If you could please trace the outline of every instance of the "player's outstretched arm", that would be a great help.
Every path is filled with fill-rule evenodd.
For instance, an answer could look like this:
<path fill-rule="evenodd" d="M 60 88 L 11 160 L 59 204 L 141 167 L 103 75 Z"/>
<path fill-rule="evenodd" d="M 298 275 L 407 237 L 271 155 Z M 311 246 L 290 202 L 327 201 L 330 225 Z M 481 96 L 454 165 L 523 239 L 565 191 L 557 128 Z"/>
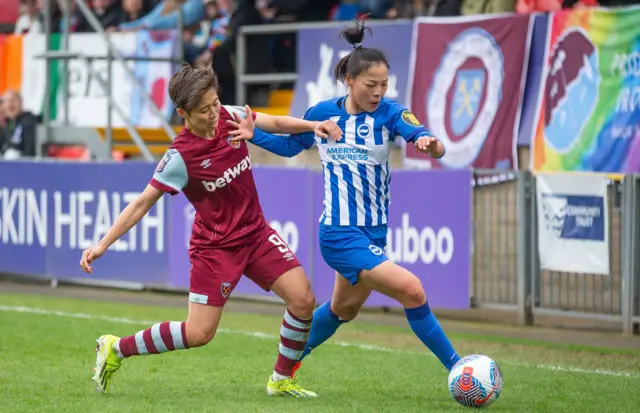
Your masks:
<path fill-rule="evenodd" d="M 266 150 L 280 156 L 287 157 L 294 157 L 304 150 L 310 149 L 315 142 L 313 133 L 294 134 L 289 136 L 275 135 L 262 131 L 258 129 L 254 129 L 253 138 L 249 141 L 254 144 L 261 147 Z"/>
<path fill-rule="evenodd" d="M 307 132 L 313 132 L 317 135 L 323 138 L 330 138 L 336 140 L 340 140 L 342 136 L 342 131 L 335 122 L 329 120 L 325 121 L 313 121 L 287 116 L 279 116 L 269 115 L 264 113 L 256 112 L 255 126 L 268 133 L 295 134 L 299 134 Z"/>
<path fill-rule="evenodd" d="M 412 112 L 400 105 L 395 105 L 396 114 L 393 127 L 395 135 L 400 136 L 408 143 L 413 143 L 419 151 L 429 155 L 435 159 L 441 158 L 445 153 L 444 145 L 422 124 L 418 120 Z"/>
<path fill-rule="evenodd" d="M 274 116 L 261 113 L 255 113 L 255 117 L 249 106 L 245 105 L 243 114 L 239 113 L 239 108 L 235 108 L 236 112 L 232 114 L 234 120 L 227 120 L 226 122 L 235 129 L 229 133 L 233 137 L 231 141 L 249 140 L 253 139 L 253 129 L 258 128 L 269 133 L 277 133 L 294 135 L 311 132 L 320 138 L 331 139 L 338 141 L 342 139 L 342 131 L 335 122 L 330 120 L 318 121 L 309 121 L 286 116 Z"/>
<path fill-rule="evenodd" d="M 430 155 L 434 159 L 438 159 L 443 157 L 445 153 L 445 148 L 441 141 L 432 136 L 428 136 L 420 136 L 416 139 L 414 143 L 416 147 L 419 151 Z"/>
<path fill-rule="evenodd" d="M 83 270 L 88 273 L 92 273 L 92 262 L 103 255 L 108 248 L 121 237 L 125 234 L 143 218 L 164 193 L 148 184 L 144 191 L 122 211 L 114 223 L 97 245 L 89 248 L 83 252 L 80 265 Z"/>
<path fill-rule="evenodd" d="M 301 119 L 288 116 L 279 116 L 271 115 L 259 112 L 256 112 L 255 123 L 256 127 L 266 132 L 271 133 L 294 134 L 308 132 L 312 132 L 318 122 Z"/>

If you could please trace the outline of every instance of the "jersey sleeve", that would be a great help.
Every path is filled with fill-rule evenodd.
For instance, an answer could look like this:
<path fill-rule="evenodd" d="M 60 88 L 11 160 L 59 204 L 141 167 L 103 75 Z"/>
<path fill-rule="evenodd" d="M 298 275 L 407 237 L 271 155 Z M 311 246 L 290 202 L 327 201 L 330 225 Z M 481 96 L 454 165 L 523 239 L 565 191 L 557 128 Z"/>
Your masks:
<path fill-rule="evenodd" d="M 395 105 L 394 111 L 396 112 L 392 118 L 393 125 L 391 125 L 394 132 L 394 136 L 399 136 L 408 142 L 415 142 L 420 137 L 424 136 L 433 137 L 432 133 L 425 128 L 418 120 L 412 112 L 403 106 L 398 104 L 399 105 Z"/>
<path fill-rule="evenodd" d="M 237 117 L 240 119 L 245 119 L 246 115 L 246 113 L 244 107 L 240 106 L 224 105 L 224 109 L 230 114 L 233 119 L 233 117 Z M 254 121 L 255 121 L 257 114 L 257 113 L 252 111 L 252 117 Z"/>
<path fill-rule="evenodd" d="M 319 111 L 317 107 L 318 106 L 313 106 L 309 108 L 308 108 L 303 117 L 304 120 L 313 121 L 323 121 L 327 119 L 320 119 Z"/>
<path fill-rule="evenodd" d="M 304 150 L 308 150 L 314 145 L 315 141 L 314 134 L 310 132 L 285 136 L 286 135 L 276 135 L 265 132 L 255 128 L 254 132 L 254 136 L 251 142 L 256 145 L 261 147 L 266 150 L 280 156 L 287 157 L 291 157 L 295 156 Z"/>
<path fill-rule="evenodd" d="M 157 166 L 150 183 L 154 187 L 159 190 L 174 195 L 178 194 L 187 184 L 188 180 L 188 175 L 186 165 L 180 153 L 175 149 L 168 149 L 162 159 Z"/>

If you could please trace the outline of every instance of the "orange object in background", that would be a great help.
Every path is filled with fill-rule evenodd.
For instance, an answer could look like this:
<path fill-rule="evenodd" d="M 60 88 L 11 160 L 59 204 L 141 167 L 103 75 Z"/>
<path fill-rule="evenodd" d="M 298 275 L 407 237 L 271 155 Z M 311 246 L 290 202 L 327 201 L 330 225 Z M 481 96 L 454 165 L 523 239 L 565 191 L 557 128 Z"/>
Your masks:
<path fill-rule="evenodd" d="M 0 94 L 4 93 L 8 90 L 13 90 L 20 91 L 22 78 L 22 44 L 23 36 L 17 36 L 12 35 L 8 36 L 3 36 L 0 40 Z"/>
<path fill-rule="evenodd" d="M 91 161 L 91 157 L 89 149 L 82 145 L 62 145 L 52 144 L 47 146 L 47 156 L 53 158 L 60 159 L 84 161 Z M 122 151 L 114 150 L 112 152 L 112 158 L 114 161 L 121 162 L 125 160 L 125 156 Z"/>

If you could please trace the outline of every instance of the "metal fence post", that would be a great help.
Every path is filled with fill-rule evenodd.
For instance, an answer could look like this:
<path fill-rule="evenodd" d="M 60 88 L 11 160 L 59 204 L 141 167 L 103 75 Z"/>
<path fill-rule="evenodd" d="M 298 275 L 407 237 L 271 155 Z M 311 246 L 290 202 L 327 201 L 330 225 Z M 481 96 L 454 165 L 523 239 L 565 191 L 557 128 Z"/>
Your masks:
<path fill-rule="evenodd" d="M 69 86 L 70 81 L 69 70 L 70 62 L 66 59 L 61 62 L 62 66 L 62 73 L 61 98 L 64 109 L 63 126 L 69 126 Z M 71 0 L 64 0 L 64 9 L 63 13 L 64 23 L 62 37 L 62 51 L 67 52 L 69 51 L 70 30 L 70 21 L 71 15 L 70 10 L 71 4 Z"/>
<path fill-rule="evenodd" d="M 51 88 L 52 62 L 45 60 L 45 73 L 46 81 L 44 97 L 43 119 L 44 127 L 44 142 L 48 143 L 51 136 L 51 103 L 52 93 Z M 52 17 L 51 6 L 52 0 L 44 0 L 44 8 L 43 12 L 44 16 L 45 44 L 45 50 L 48 52 L 50 48 L 52 33 Z M 38 149 L 42 150 L 42 145 L 38 145 Z"/>
<path fill-rule="evenodd" d="M 517 302 L 519 323 L 525 325 L 533 325 L 533 320 L 531 291 L 532 265 L 531 267 L 533 249 L 531 245 L 532 238 L 531 233 L 533 229 L 532 225 L 533 205 L 530 198 L 535 195 L 532 191 L 532 174 L 528 171 L 519 171 L 517 182 L 517 243 L 518 247 L 517 260 Z"/>
<path fill-rule="evenodd" d="M 633 334 L 634 330 L 634 324 L 633 320 L 635 311 L 635 301 L 637 298 L 637 291 L 635 283 L 637 279 L 636 275 L 638 267 L 637 250 L 637 241 L 638 231 L 637 227 L 640 223 L 638 216 L 638 205 L 637 177 L 633 175 L 625 175 L 623 182 L 622 225 L 621 278 L 621 298 L 620 302 L 624 334 Z"/>
<path fill-rule="evenodd" d="M 235 105 L 246 105 L 246 86 L 244 82 L 244 77 L 246 73 L 246 63 L 247 55 L 246 34 L 241 30 L 239 30 L 236 42 L 236 76 Z"/>
<path fill-rule="evenodd" d="M 538 234 L 537 193 L 536 194 L 537 182 L 535 175 L 531 174 L 530 185 L 530 198 L 528 199 L 531 213 L 528 219 L 530 226 L 530 230 L 528 235 L 529 241 L 527 248 L 530 255 L 529 270 L 530 280 L 530 307 L 532 312 L 540 304 L 541 296 L 541 281 L 540 264 L 538 246 Z"/>
<path fill-rule="evenodd" d="M 640 254 L 634 253 L 640 246 L 640 175 L 632 175 L 631 178 L 634 187 L 633 210 L 635 219 L 633 229 L 633 242 L 631 246 L 631 251 L 633 258 L 633 265 L 631 275 L 632 302 L 630 307 L 631 309 L 631 334 L 640 334 Z"/>

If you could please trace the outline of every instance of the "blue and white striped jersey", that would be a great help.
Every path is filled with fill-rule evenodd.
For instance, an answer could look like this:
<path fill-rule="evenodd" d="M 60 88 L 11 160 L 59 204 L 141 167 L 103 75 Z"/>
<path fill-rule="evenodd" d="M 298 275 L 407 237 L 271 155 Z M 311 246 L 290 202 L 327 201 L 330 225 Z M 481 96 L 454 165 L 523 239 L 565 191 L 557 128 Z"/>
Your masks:
<path fill-rule="evenodd" d="M 421 136 L 432 136 L 410 111 L 400 104 L 384 98 L 375 112 L 352 115 L 346 112 L 344 105 L 346 96 L 318 103 L 306 112 L 305 119 L 316 121 L 333 120 L 343 131 L 343 138 L 339 141 L 314 137 L 319 149 L 324 175 L 324 210 L 319 221 L 325 225 L 356 226 L 375 226 L 387 224 L 390 195 L 390 173 L 389 158 L 396 138 L 401 137 L 408 142 L 413 142 Z"/>

